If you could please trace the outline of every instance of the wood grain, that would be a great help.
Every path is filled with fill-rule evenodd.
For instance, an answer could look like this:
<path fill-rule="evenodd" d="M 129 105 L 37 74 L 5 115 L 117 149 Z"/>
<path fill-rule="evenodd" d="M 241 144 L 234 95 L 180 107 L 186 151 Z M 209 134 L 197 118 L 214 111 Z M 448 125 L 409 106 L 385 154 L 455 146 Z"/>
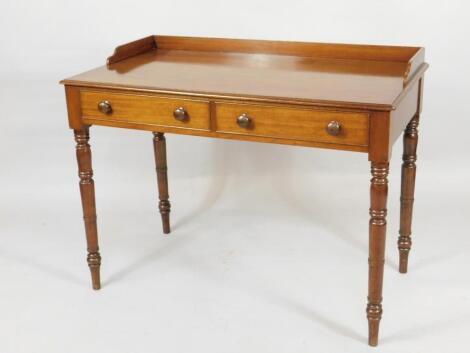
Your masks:
<path fill-rule="evenodd" d="M 215 132 L 202 130 L 177 128 L 169 126 L 157 126 L 150 124 L 132 123 L 116 121 L 87 118 L 83 118 L 83 122 L 84 124 L 123 128 L 128 129 L 133 129 L 151 131 L 158 130 L 165 133 L 170 133 L 195 136 L 217 138 L 242 141 L 246 141 L 296 146 L 308 147 L 312 147 L 345 151 L 350 151 L 367 153 L 369 150 L 369 146 L 353 145 L 346 145 L 313 141 L 307 141 L 268 137 Z"/>
<path fill-rule="evenodd" d="M 82 119 L 81 121 L 82 116 L 80 98 L 80 88 L 71 86 L 65 86 L 65 91 L 67 107 L 69 127 L 77 130 L 82 129 Z"/>
<path fill-rule="evenodd" d="M 369 236 L 369 273 L 368 302 L 366 310 L 369 326 L 369 345 L 376 346 L 378 342 L 379 325 L 382 315 L 382 296 L 385 248 L 386 226 L 387 204 L 389 163 L 377 162 L 371 162 L 371 171 L 372 177 L 370 191 L 371 204 L 370 209 Z"/>
<path fill-rule="evenodd" d="M 135 123 L 150 124 L 154 126 L 170 126 L 175 128 L 208 130 L 210 126 L 209 104 L 207 101 L 176 98 L 161 96 L 132 95 L 117 93 L 90 91 L 85 90 L 81 92 L 81 107 L 83 116 L 87 118 Z M 182 107 L 188 112 L 189 116 L 187 120 L 181 121 L 174 118 L 174 112 L 178 107 Z M 112 114 L 104 114 L 98 110 L 98 104 L 102 101 L 108 101 L 112 107 Z"/>
<path fill-rule="evenodd" d="M 116 47 L 112 56 L 108 57 L 107 63 L 112 64 L 151 50 L 178 50 L 230 52 L 257 54 L 273 54 L 319 58 L 364 60 L 406 62 L 407 68 L 404 77 L 409 77 L 424 58 L 424 48 L 416 47 L 349 44 L 302 42 L 288 41 L 255 40 L 223 38 L 186 37 L 178 36 L 153 35 Z"/>
<path fill-rule="evenodd" d="M 156 49 L 156 44 L 153 36 L 149 36 L 117 47 L 114 52 L 107 60 L 107 66 L 126 59 L 146 52 L 153 49 Z"/>
<path fill-rule="evenodd" d="M 400 271 L 405 273 L 411 241 L 412 204 L 415 180 L 418 115 L 422 108 L 423 76 L 428 67 L 424 60 L 424 48 L 361 45 L 161 36 L 150 36 L 118 47 L 105 65 L 61 81 L 65 85 L 69 123 L 75 132 L 81 192 L 88 248 L 88 261 L 92 275 L 93 288 L 100 288 L 99 270 L 101 261 L 98 246 L 94 186 L 92 174 L 88 126 L 95 125 L 152 131 L 163 232 L 170 232 L 170 207 L 168 185 L 165 133 L 169 133 L 352 151 L 366 152 L 371 164 L 369 243 L 369 273 L 367 315 L 369 326 L 369 345 L 378 345 L 379 324 L 382 316 L 382 299 L 389 165 L 393 144 L 405 127 L 402 178 L 399 249 L 400 253 Z M 333 121 L 339 124 L 340 131 L 325 128 Z M 245 113 L 244 120 L 236 120 Z"/>
<path fill-rule="evenodd" d="M 93 289 L 97 290 L 101 288 L 100 279 L 100 273 L 101 257 L 99 252 L 95 200 L 95 193 L 93 175 L 91 153 L 91 149 L 89 143 L 89 130 L 87 126 L 80 130 L 74 130 L 76 145 L 76 154 L 79 172 L 80 184 L 79 182 L 82 204 L 88 252 L 87 261 L 91 272 Z"/>
<path fill-rule="evenodd" d="M 171 206 L 169 200 L 168 184 L 167 169 L 166 146 L 166 140 L 164 134 L 160 132 L 153 132 L 153 141 L 155 161 L 157 177 L 159 197 L 159 210 L 161 215 L 162 221 L 163 232 L 166 234 L 170 233 L 170 222 L 169 218 Z"/>
<path fill-rule="evenodd" d="M 403 138 L 403 158 L 401 180 L 400 215 L 400 226 L 398 242 L 399 255 L 400 259 L 399 264 L 399 273 L 406 273 L 408 268 L 408 259 L 410 250 L 412 245 L 411 232 L 415 185 L 418 136 L 419 114 L 416 114 L 407 126 Z"/>
<path fill-rule="evenodd" d="M 80 124 L 110 126 L 202 136 L 304 146 L 367 152 L 369 136 L 368 113 L 361 111 L 344 111 L 328 109 L 315 109 L 308 107 L 293 105 L 261 105 L 241 103 L 235 104 L 229 101 L 221 101 L 209 102 L 191 97 L 185 99 L 175 96 L 152 94 L 136 94 L 132 92 L 121 93 L 114 90 L 95 90 L 81 89 L 80 97 L 81 106 L 79 107 L 82 117 Z M 256 129 L 242 130 L 235 123 L 237 112 L 246 111 L 256 113 Z M 342 125 L 341 133 L 337 136 L 331 136 L 326 131 L 327 124 L 333 120 L 339 121 Z M 189 114 L 189 120 L 182 122 L 176 120 L 173 115 L 174 110 L 180 106 L 185 108 Z M 100 101 L 108 101 L 113 109 L 111 114 L 102 113 L 97 109 Z M 212 103 L 214 108 L 210 109 Z"/>
<path fill-rule="evenodd" d="M 281 138 L 305 141 L 314 141 L 347 145 L 358 145 L 367 146 L 369 137 L 368 114 L 364 113 L 337 111 L 326 111 L 307 109 L 296 109 L 279 106 L 272 106 L 241 104 L 216 103 L 215 112 L 216 112 L 215 123 L 218 132 L 242 135 L 262 136 L 274 138 Z M 327 124 L 333 121 L 340 122 L 341 128 L 339 135 L 333 136 L 327 133 Z M 237 125 L 237 117 L 245 113 L 252 120 L 249 128 L 244 128 Z"/>
<path fill-rule="evenodd" d="M 328 105 L 332 103 L 342 108 L 392 109 L 394 101 L 403 90 L 404 82 L 411 80 L 424 64 L 423 48 L 383 46 L 245 40 L 156 36 L 153 43 L 150 37 L 116 48 L 116 54 L 109 59 L 112 64 L 61 81 L 66 84 L 75 86 L 136 88 L 169 94 L 173 93 L 198 95 L 210 99 L 220 98 L 229 99 L 242 96 L 255 99 L 287 102 L 297 100 L 304 104 Z"/>
<path fill-rule="evenodd" d="M 389 46 L 371 45 L 348 44 L 283 41 L 257 40 L 222 38 L 186 37 L 154 35 L 156 45 L 158 49 L 183 50 L 202 51 L 235 52 L 255 54 L 277 54 L 293 56 L 322 58 L 347 59 L 408 62 L 414 55 L 422 49 L 418 47 Z"/>
<path fill-rule="evenodd" d="M 390 130 L 391 128 L 390 115 L 392 115 L 388 112 L 379 112 L 375 111 L 371 112 L 370 119 L 370 126 L 369 149 L 369 161 L 388 162 L 391 156 L 391 152 L 392 144 L 390 140 Z"/>
<path fill-rule="evenodd" d="M 406 96 L 391 113 L 390 122 L 391 120 L 390 135 L 390 143 L 393 144 L 403 133 L 403 132 L 410 121 L 418 111 L 419 91 L 419 85 L 420 87 L 419 81 L 414 83 Z"/>

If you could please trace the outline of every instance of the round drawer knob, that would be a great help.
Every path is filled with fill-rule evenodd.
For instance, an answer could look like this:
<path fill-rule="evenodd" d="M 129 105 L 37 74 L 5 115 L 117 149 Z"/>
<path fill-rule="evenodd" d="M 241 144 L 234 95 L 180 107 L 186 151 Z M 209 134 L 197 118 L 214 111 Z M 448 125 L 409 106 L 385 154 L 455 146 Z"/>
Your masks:
<path fill-rule="evenodd" d="M 240 127 L 245 128 L 249 128 L 251 124 L 251 120 L 253 120 L 245 113 L 244 113 L 237 118 L 237 123 Z"/>
<path fill-rule="evenodd" d="M 339 134 L 341 130 L 341 126 L 339 122 L 335 121 L 332 121 L 328 123 L 327 127 L 327 131 L 329 135 L 335 136 L 339 135 Z"/>
<path fill-rule="evenodd" d="M 105 101 L 101 101 L 98 105 L 98 110 L 103 113 L 106 114 L 111 114 L 112 112 L 112 107 L 110 103 L 108 101 L 104 100 Z"/>
<path fill-rule="evenodd" d="M 173 114 L 175 119 L 182 122 L 188 119 L 189 117 L 189 116 L 186 110 L 182 107 L 178 107 L 174 112 Z"/>

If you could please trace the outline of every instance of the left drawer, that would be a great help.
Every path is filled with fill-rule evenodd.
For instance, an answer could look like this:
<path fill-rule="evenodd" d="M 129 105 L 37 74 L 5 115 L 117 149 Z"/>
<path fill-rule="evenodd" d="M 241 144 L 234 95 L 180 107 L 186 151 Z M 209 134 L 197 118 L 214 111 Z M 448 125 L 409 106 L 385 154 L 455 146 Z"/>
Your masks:
<path fill-rule="evenodd" d="M 87 119 L 123 122 L 133 124 L 142 124 L 155 125 L 203 130 L 210 130 L 210 115 L 209 102 L 202 100 L 185 99 L 162 96 L 156 96 L 135 94 L 112 93 L 97 91 L 87 91 L 85 90 L 80 92 L 81 98 L 81 104 L 82 118 Z"/>

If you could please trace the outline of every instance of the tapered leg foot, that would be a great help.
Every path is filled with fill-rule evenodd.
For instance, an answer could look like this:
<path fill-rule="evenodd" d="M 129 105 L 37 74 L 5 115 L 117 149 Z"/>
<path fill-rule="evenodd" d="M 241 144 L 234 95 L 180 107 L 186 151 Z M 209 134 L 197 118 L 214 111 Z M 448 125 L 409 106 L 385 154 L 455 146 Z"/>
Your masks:
<path fill-rule="evenodd" d="M 163 233 L 166 234 L 170 233 L 170 215 L 171 205 L 169 201 L 168 184 L 167 169 L 166 146 L 166 142 L 164 134 L 159 132 L 154 132 L 153 142 L 158 185 L 159 199 L 159 209 L 162 219 L 162 223 Z"/>
<path fill-rule="evenodd" d="M 74 130 L 76 145 L 76 151 L 79 173 L 81 198 L 83 211 L 88 253 L 87 260 L 91 273 L 93 289 L 97 290 L 101 288 L 100 279 L 100 273 L 101 257 L 99 252 L 97 226 L 96 217 L 95 194 L 93 177 L 91 153 L 91 149 L 88 143 L 89 139 L 89 130 L 87 126 L 81 130 Z"/>
<path fill-rule="evenodd" d="M 89 266 L 91 274 L 92 280 L 92 287 L 94 290 L 98 290 L 101 288 L 100 275 L 101 256 L 100 256 L 99 252 L 94 252 L 96 253 L 89 253 L 87 257 L 88 266 Z"/>
<path fill-rule="evenodd" d="M 412 244 L 411 235 L 412 218 L 413 210 L 416 170 L 418 135 L 419 115 L 415 115 L 415 117 L 410 121 L 405 130 L 403 141 L 403 157 L 401 181 L 400 216 L 400 226 L 398 242 L 399 258 L 399 273 L 406 273 L 408 266 L 408 259 Z"/>
<path fill-rule="evenodd" d="M 159 205 L 159 210 L 161 214 L 162 222 L 163 233 L 165 234 L 169 234 L 170 232 L 170 210 L 171 206 L 169 201 L 167 200 L 160 200 Z"/>
<path fill-rule="evenodd" d="M 407 273 L 408 269 L 408 260 L 409 252 L 411 245 L 411 240 L 409 239 L 399 239 L 399 244 L 398 242 L 399 250 L 399 272 L 402 273 Z M 408 249 L 404 248 L 406 247 L 410 247 Z"/>
<path fill-rule="evenodd" d="M 379 325 L 382 314 L 382 304 L 367 304 L 367 314 L 369 330 L 368 342 L 370 346 L 377 346 L 378 344 Z"/>
<path fill-rule="evenodd" d="M 384 263 L 387 208 L 386 210 L 388 187 L 388 173 L 389 163 L 378 163 L 372 162 L 371 171 L 372 175 L 370 192 L 371 200 L 369 230 L 369 274 L 368 297 L 368 302 L 366 310 L 369 327 L 369 345 L 376 346 L 378 342 L 379 325 L 382 315 L 382 291 L 383 283 Z"/>

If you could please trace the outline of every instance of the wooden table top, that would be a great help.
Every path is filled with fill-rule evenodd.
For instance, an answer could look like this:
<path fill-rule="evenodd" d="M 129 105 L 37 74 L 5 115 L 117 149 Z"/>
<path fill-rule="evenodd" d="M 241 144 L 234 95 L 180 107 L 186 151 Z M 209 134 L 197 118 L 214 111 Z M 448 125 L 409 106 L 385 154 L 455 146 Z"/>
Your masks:
<path fill-rule="evenodd" d="M 225 39 L 155 36 L 151 36 L 116 48 L 115 54 L 108 59 L 108 64 L 62 81 L 66 85 L 120 88 L 192 95 L 227 98 L 248 97 L 276 102 L 298 102 L 303 104 L 330 105 L 355 108 L 391 110 L 413 76 L 426 68 L 424 61 L 424 48 L 414 47 L 403 47 L 260 41 Z"/>

